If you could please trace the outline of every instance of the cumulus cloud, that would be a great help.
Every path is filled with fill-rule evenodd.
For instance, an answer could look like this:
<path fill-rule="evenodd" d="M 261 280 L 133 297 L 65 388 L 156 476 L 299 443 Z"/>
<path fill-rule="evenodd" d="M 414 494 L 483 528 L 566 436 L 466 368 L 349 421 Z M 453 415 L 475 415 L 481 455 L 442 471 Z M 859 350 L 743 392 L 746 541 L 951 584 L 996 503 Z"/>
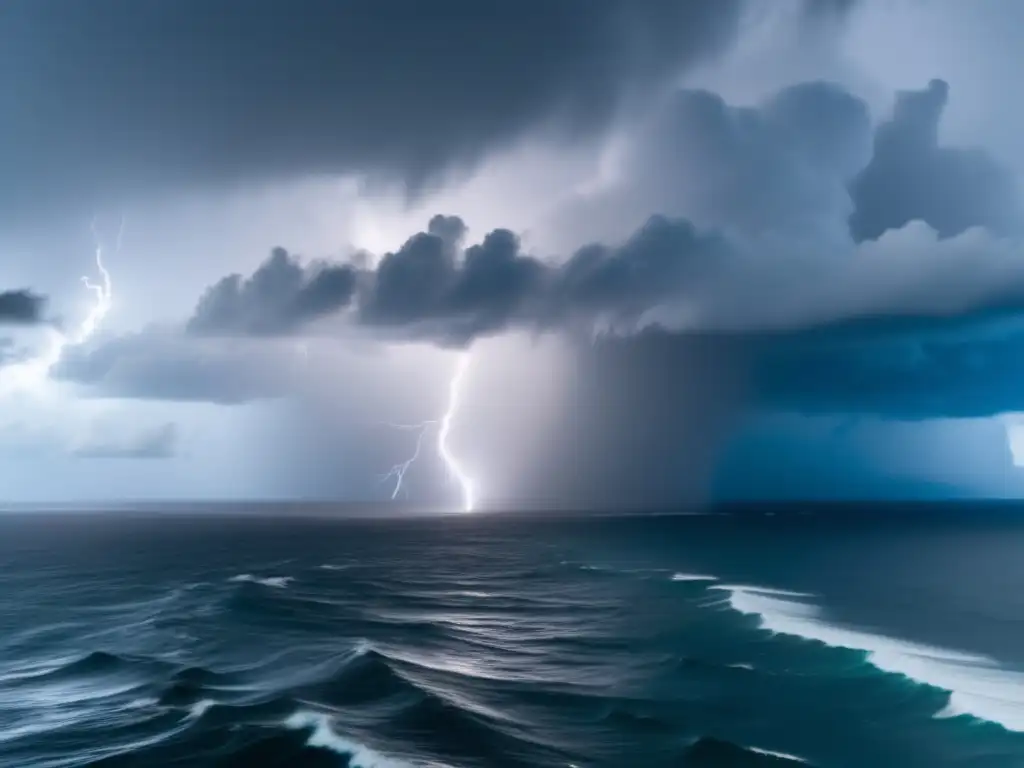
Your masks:
<path fill-rule="evenodd" d="M 28 325 L 41 323 L 43 317 L 43 312 L 46 303 L 45 298 L 26 289 L 0 291 L 0 324 L 11 325 Z"/>
<path fill-rule="evenodd" d="M 173 422 L 168 422 L 145 428 L 129 434 L 94 434 L 72 449 L 74 456 L 84 458 L 123 459 L 166 459 L 175 455 L 178 441 L 178 428 Z"/>
<path fill-rule="evenodd" d="M 236 274 L 223 278 L 206 291 L 188 324 L 188 330 L 199 335 L 280 335 L 289 333 L 321 317 L 334 313 L 348 305 L 356 288 L 356 270 L 348 265 L 313 264 L 305 267 L 284 249 L 279 247 L 274 249 L 269 259 L 259 266 L 248 279 Z"/>
<path fill-rule="evenodd" d="M 439 0 L 426 6 L 416 0 L 300 0 L 285 4 L 270 0 L 196 0 L 154 5 L 122 0 L 97 0 L 86 5 L 16 0 L 6 4 L 0 32 L 0 89 L 8 108 L 0 132 L 0 170 L 6 180 L 0 202 L 3 217 L 65 204 L 89 207 L 170 189 L 272 180 L 283 177 L 355 172 L 417 184 L 450 165 L 469 162 L 535 128 L 575 140 L 602 130 L 624 104 L 668 81 L 682 69 L 718 51 L 734 37 L 742 0 L 605 0 L 549 0 L 545 2 Z"/>
<path fill-rule="evenodd" d="M 972 227 L 984 227 L 994 232 L 1020 231 L 1019 207 L 1013 175 L 982 150 L 942 146 L 939 142 L 940 121 L 949 97 L 949 85 L 936 78 L 923 90 L 898 93 L 892 117 L 876 130 L 872 159 L 851 185 L 855 208 L 850 220 L 851 233 L 858 240 L 878 238 L 885 230 L 898 228 L 914 220 L 925 221 L 943 236 L 957 235 Z"/>
<path fill-rule="evenodd" d="M 616 205 L 655 207 L 685 215 L 701 225 L 754 236 L 774 232 L 820 234 L 823 227 L 833 228 L 853 210 L 846 185 L 870 157 L 871 127 L 866 103 L 835 84 L 812 82 L 787 87 L 756 107 L 733 107 L 716 94 L 705 91 L 681 91 L 663 112 L 637 137 L 623 160 L 627 180 L 640 182 L 639 199 L 627 188 L 614 197 Z"/>
<path fill-rule="evenodd" d="M 872 130 L 867 103 L 838 85 L 825 82 L 808 82 L 789 86 L 751 107 L 728 104 L 719 94 L 705 90 L 683 90 L 674 94 L 661 110 L 642 123 L 617 154 L 610 180 L 599 188 L 571 199 L 549 219 L 544 228 L 558 243 L 564 243 L 566 232 L 577 238 L 618 239 L 655 213 L 688 218 L 700 227 L 718 229 L 740 237 L 782 236 L 803 240 L 829 240 L 827 247 L 849 240 L 847 219 L 854 209 L 848 185 L 871 158 Z"/>

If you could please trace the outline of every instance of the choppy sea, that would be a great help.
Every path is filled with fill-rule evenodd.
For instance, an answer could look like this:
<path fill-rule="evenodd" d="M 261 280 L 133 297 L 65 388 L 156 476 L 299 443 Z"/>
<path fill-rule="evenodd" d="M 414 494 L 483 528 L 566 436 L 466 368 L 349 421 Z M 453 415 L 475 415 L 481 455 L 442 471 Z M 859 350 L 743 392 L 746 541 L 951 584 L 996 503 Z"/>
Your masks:
<path fill-rule="evenodd" d="M 304 518 L 293 509 L 256 517 L 210 509 L 173 513 L 34 512 L 0 515 L 0 766 L 11 768 L 197 766 L 400 768 L 752 766 L 1024 767 L 1024 508 L 1019 515 L 828 514 L 827 510 L 638 516 L 446 515 L 407 519 Z"/>

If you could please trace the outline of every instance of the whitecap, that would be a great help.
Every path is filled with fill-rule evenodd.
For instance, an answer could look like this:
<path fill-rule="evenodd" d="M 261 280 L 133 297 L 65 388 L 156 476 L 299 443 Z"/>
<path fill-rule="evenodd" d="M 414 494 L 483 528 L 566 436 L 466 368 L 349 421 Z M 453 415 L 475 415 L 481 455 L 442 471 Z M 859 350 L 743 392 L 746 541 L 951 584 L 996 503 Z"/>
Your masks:
<path fill-rule="evenodd" d="M 1024 732 L 1024 674 L 1002 668 L 988 657 L 920 644 L 829 623 L 821 618 L 821 608 L 807 600 L 812 596 L 806 594 L 752 586 L 723 585 L 710 588 L 728 591 L 728 604 L 739 613 L 758 616 L 760 627 L 775 633 L 816 641 L 829 646 L 867 652 L 867 661 L 877 669 L 949 692 L 948 704 L 934 715 L 938 718 L 965 716 L 998 724 L 1009 730 Z"/>
<path fill-rule="evenodd" d="M 282 589 L 287 587 L 294 579 L 293 577 L 285 576 L 261 577 L 257 577 L 250 574 L 240 574 L 230 578 L 228 581 L 236 583 L 241 583 L 245 582 L 259 584 L 264 586 Z"/>
<path fill-rule="evenodd" d="M 756 747 L 746 747 L 747 750 L 758 754 L 784 760 L 806 764 L 809 762 L 801 757 L 789 753 L 774 751 Z"/>
<path fill-rule="evenodd" d="M 212 707 L 217 703 L 213 700 L 204 698 L 197 701 L 191 706 L 187 718 L 189 720 L 195 720 L 199 718 Z"/>
<path fill-rule="evenodd" d="M 755 585 L 735 584 L 721 584 L 710 588 L 712 589 L 731 592 L 739 592 L 781 597 L 812 598 L 814 595 L 802 592 L 765 587 Z"/>
<path fill-rule="evenodd" d="M 411 763 L 385 756 L 366 746 L 338 735 L 331 727 L 331 718 L 323 713 L 307 710 L 299 710 L 285 720 L 284 726 L 293 730 L 312 730 L 306 742 L 307 746 L 328 749 L 348 758 L 348 765 L 352 768 L 413 768 Z"/>
<path fill-rule="evenodd" d="M 671 580 L 678 582 L 714 582 L 718 580 L 717 577 L 710 575 L 685 573 L 681 572 L 677 572 L 672 575 Z"/>

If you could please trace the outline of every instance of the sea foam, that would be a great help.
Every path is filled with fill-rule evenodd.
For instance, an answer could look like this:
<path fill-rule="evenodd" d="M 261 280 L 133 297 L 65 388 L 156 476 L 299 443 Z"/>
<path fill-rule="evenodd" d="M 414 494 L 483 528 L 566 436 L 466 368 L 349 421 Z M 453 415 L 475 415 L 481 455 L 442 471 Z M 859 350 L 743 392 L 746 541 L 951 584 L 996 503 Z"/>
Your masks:
<path fill-rule="evenodd" d="M 264 577 L 257 577 L 250 574 L 240 574 L 230 578 L 229 581 L 236 583 L 254 583 L 269 587 L 282 589 L 287 587 L 294 579 L 293 577 L 284 576 Z"/>
<path fill-rule="evenodd" d="M 942 718 L 965 715 L 998 724 L 1009 730 L 1024 732 L 1024 674 L 1000 668 L 995 661 L 987 657 L 919 644 L 865 631 L 838 626 L 822 619 L 820 607 L 808 601 L 813 596 L 802 593 L 743 585 L 714 585 L 710 589 L 727 591 L 729 605 L 738 612 L 759 617 L 761 628 L 777 633 L 820 642 L 832 647 L 864 651 L 870 664 L 878 669 L 950 692 L 948 704 L 934 716 Z"/>
<path fill-rule="evenodd" d="M 783 752 L 769 750 L 756 747 L 746 747 L 750 752 L 783 760 L 805 764 L 808 762 L 805 759 L 795 755 Z"/>
<path fill-rule="evenodd" d="M 677 572 L 672 575 L 671 580 L 678 582 L 699 582 L 704 581 L 711 582 L 718 581 L 717 577 L 710 575 L 685 573 L 681 572 Z"/>
<path fill-rule="evenodd" d="M 294 730 L 311 730 L 306 746 L 328 749 L 347 758 L 350 768 L 413 768 L 412 764 L 385 756 L 363 745 L 345 738 L 335 733 L 331 727 L 330 717 L 324 713 L 306 710 L 299 710 L 288 717 L 284 724 L 288 728 Z"/>

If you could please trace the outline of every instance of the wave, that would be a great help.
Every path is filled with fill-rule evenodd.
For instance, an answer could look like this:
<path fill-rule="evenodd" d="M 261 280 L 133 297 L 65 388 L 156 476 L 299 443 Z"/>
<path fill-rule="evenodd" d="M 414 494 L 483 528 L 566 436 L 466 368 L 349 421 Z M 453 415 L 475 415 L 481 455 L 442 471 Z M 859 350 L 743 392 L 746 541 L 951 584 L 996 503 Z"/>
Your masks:
<path fill-rule="evenodd" d="M 680 582 L 713 582 L 718 581 L 717 577 L 710 575 L 685 573 L 681 572 L 676 572 L 671 576 L 671 581 Z"/>
<path fill-rule="evenodd" d="M 201 718 L 208 710 L 217 704 L 217 702 L 211 699 L 204 698 L 197 701 L 189 708 L 187 719 L 194 720 Z"/>
<path fill-rule="evenodd" d="M 698 739 L 689 746 L 685 753 L 686 765 L 691 765 L 697 768 L 710 768 L 725 765 L 749 768 L 769 768 L 794 763 L 809 764 L 807 760 L 795 755 L 737 744 L 723 739 L 705 736 Z"/>
<path fill-rule="evenodd" d="M 736 584 L 721 584 L 711 587 L 711 589 L 732 592 L 739 592 L 770 596 L 802 598 L 814 598 L 812 594 L 803 592 L 773 588 L 754 585 Z"/>
<path fill-rule="evenodd" d="M 305 744 L 310 747 L 327 749 L 348 759 L 349 768 L 414 768 L 413 764 L 383 755 L 364 745 L 346 738 L 336 733 L 332 727 L 332 721 L 329 715 L 311 710 L 298 710 L 284 721 L 284 727 L 293 730 L 310 731 Z"/>
<path fill-rule="evenodd" d="M 252 583 L 274 588 L 282 589 L 287 587 L 295 578 L 288 576 L 258 577 L 248 574 L 239 574 L 228 579 L 229 582 L 236 583 Z"/>
<path fill-rule="evenodd" d="M 104 690 L 127 690 L 141 685 L 154 674 L 167 670 L 169 666 L 165 663 L 155 659 L 114 654 L 103 651 L 95 651 L 76 657 L 62 657 L 45 664 L 31 665 L 21 670 L 16 670 L 2 678 L 3 685 L 22 698 L 56 695 L 58 691 L 68 691 L 67 695 L 91 697 L 94 693 Z"/>
<path fill-rule="evenodd" d="M 821 609 L 808 600 L 813 596 L 803 593 L 744 585 L 716 585 L 709 589 L 727 591 L 729 605 L 738 612 L 759 617 L 759 626 L 775 633 L 816 641 L 828 646 L 865 652 L 867 662 L 878 669 L 948 692 L 948 704 L 934 716 L 941 718 L 968 716 L 1000 725 L 1008 730 L 1024 732 L 1024 674 L 1002 668 L 991 658 L 911 642 L 829 623 L 821 618 Z"/>
<path fill-rule="evenodd" d="M 798 756 L 788 753 L 769 750 L 751 746 L 745 748 L 754 753 L 787 761 L 807 764 L 808 761 Z"/>

